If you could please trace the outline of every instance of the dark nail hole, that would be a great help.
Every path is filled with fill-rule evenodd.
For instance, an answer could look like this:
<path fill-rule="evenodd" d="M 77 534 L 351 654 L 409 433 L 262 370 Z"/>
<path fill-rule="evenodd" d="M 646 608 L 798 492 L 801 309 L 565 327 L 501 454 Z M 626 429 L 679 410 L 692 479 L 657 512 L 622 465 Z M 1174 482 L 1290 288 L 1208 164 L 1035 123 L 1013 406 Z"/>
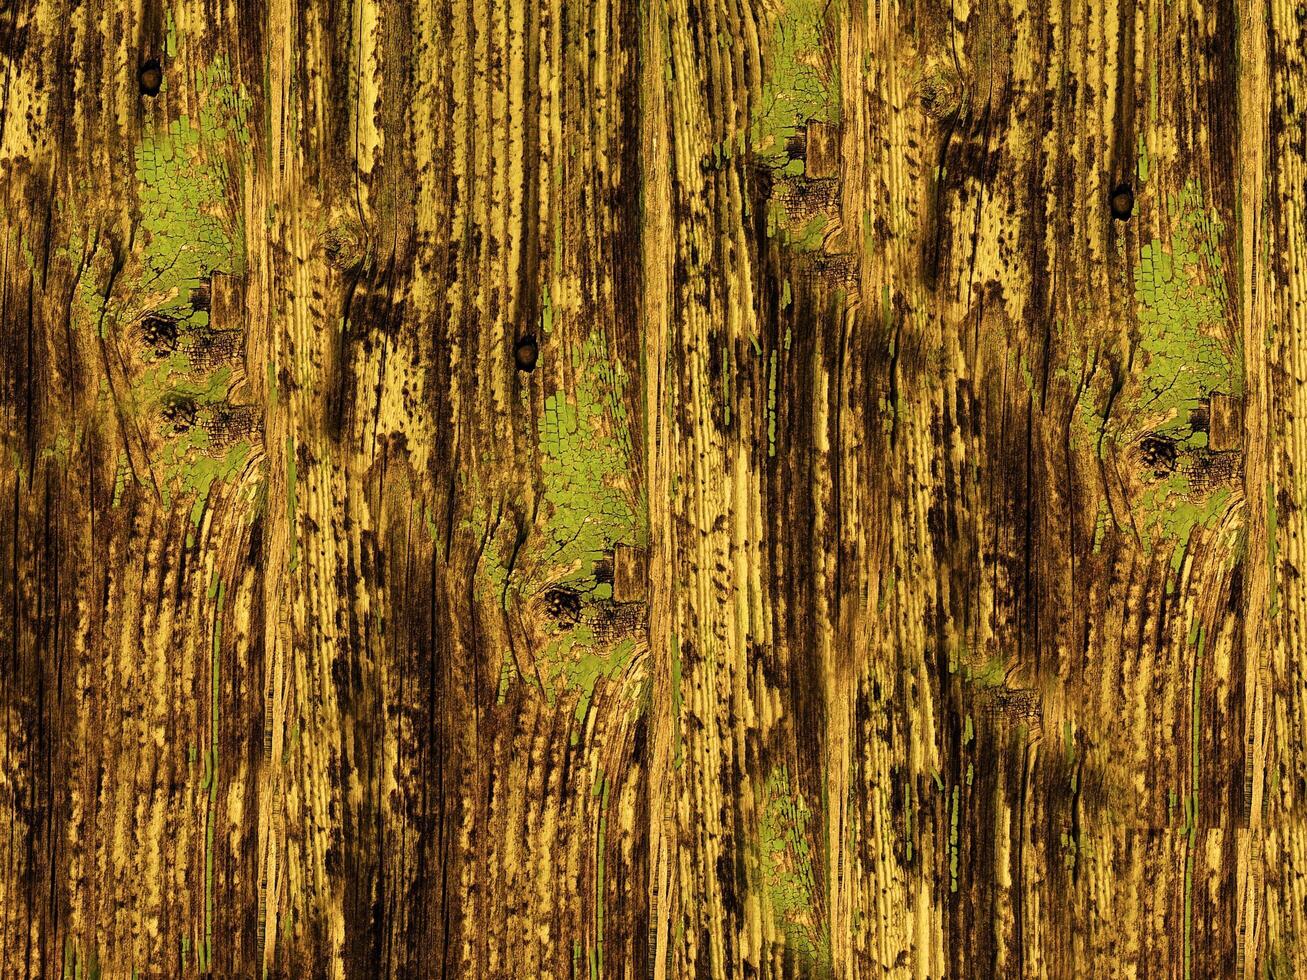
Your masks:
<path fill-rule="evenodd" d="M 518 342 L 515 349 L 515 360 L 516 366 L 520 371 L 530 372 L 534 370 L 538 359 L 538 347 L 534 336 L 528 335 Z"/>
<path fill-rule="evenodd" d="M 195 401 L 186 395 L 166 395 L 163 401 L 162 413 L 165 420 L 171 422 L 175 431 L 182 432 L 191 428 L 196 421 L 197 407 Z"/>
<path fill-rule="evenodd" d="M 1143 463 L 1159 474 L 1169 473 L 1174 470 L 1178 456 L 1178 448 L 1175 441 L 1166 436 L 1155 434 L 1151 434 L 1144 437 L 1140 443 L 1140 452 Z"/>
<path fill-rule="evenodd" d="M 581 608 L 581 598 L 577 592 L 569 588 L 558 587 L 547 590 L 544 595 L 545 607 L 549 615 L 561 624 L 571 626 L 579 620 Z"/>
<path fill-rule="evenodd" d="M 1127 220 L 1132 216 L 1134 200 L 1133 191 L 1129 184 L 1119 184 L 1113 191 L 1110 200 L 1110 206 L 1112 215 L 1115 219 L 1123 221 Z"/>
<path fill-rule="evenodd" d="M 141 326 L 144 341 L 154 349 L 156 353 L 163 356 L 177 348 L 178 330 L 176 321 L 170 317 L 154 314 L 150 314 L 143 319 Z"/>
<path fill-rule="evenodd" d="M 160 89 L 162 81 L 162 71 L 159 62 L 155 59 L 149 59 L 140 66 L 138 77 L 141 93 L 151 97 L 156 96 Z"/>

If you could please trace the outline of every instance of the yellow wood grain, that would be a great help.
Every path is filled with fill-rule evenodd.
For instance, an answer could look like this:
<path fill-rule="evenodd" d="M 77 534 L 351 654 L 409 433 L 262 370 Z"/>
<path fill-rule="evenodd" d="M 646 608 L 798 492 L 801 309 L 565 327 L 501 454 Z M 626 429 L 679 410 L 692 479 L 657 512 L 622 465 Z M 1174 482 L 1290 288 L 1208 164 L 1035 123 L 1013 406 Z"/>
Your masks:
<path fill-rule="evenodd" d="M 352 2 L 40 0 L 0 12 L 0 977 L 912 978 L 1297 977 L 1307 957 L 1303 630 L 1304 223 L 1307 8 L 1286 0 L 951 0 L 356 0 Z"/>

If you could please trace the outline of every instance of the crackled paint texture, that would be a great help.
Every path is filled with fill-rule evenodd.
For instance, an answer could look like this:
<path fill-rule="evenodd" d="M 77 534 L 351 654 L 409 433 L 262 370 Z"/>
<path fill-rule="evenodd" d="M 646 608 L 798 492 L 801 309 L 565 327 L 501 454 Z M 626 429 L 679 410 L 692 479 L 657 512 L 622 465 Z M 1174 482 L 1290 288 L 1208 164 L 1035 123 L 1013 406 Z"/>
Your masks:
<path fill-rule="evenodd" d="M 1141 351 L 1145 360 L 1140 393 L 1121 423 L 1134 431 L 1145 427 L 1175 437 L 1190 449 L 1206 447 L 1205 433 L 1194 432 L 1189 419 L 1201 399 L 1215 392 L 1237 395 L 1243 393 L 1239 370 L 1242 352 L 1223 335 L 1228 303 L 1221 253 L 1224 225 L 1217 213 L 1205 205 L 1200 184 L 1189 180 L 1179 192 L 1168 195 L 1167 210 L 1171 234 L 1167 244 L 1156 238 L 1142 246 L 1134 274 Z"/>
<path fill-rule="evenodd" d="M 764 77 L 751 124 L 750 143 L 755 153 L 781 172 L 793 175 L 803 172 L 803 161 L 791 158 L 787 145 L 800 126 L 811 120 L 834 123 L 839 121 L 839 62 L 829 57 L 828 50 L 835 42 L 839 5 L 811 0 L 787 0 L 775 10 L 769 10 L 762 23 Z"/>
<path fill-rule="evenodd" d="M 811 829 L 812 810 L 791 782 L 790 774 L 784 766 L 771 771 L 763 787 L 760 835 L 760 863 L 762 879 L 777 926 L 782 930 L 795 954 L 801 958 L 806 975 L 827 976 L 830 970 L 830 943 L 820 912 L 818 887 L 814 877 Z"/>

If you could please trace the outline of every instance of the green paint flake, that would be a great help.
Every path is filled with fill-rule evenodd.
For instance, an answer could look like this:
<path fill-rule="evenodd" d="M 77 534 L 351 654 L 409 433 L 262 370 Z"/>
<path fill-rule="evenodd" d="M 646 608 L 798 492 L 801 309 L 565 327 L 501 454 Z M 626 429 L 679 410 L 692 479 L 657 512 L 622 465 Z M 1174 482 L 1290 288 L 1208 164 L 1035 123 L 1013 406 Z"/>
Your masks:
<path fill-rule="evenodd" d="M 959 818 L 960 786 L 954 785 L 952 792 L 951 821 L 949 844 L 950 888 L 952 892 L 958 891 L 959 853 L 960 849 L 959 840 Z"/>
<path fill-rule="evenodd" d="M 1093 543 L 1093 553 L 1097 554 L 1101 553 L 1101 547 L 1106 531 L 1108 518 L 1107 505 L 1106 501 L 1100 499 L 1096 516 Z"/>
<path fill-rule="evenodd" d="M 541 322 L 542 332 L 546 335 L 552 332 L 554 320 L 554 310 L 550 290 L 547 283 L 543 286 L 542 295 Z"/>
<path fill-rule="evenodd" d="M 546 696 L 552 704 L 559 687 L 579 691 L 580 695 L 573 717 L 579 727 L 572 731 L 571 741 L 574 745 L 579 743 L 580 729 L 583 725 L 598 682 L 601 678 L 617 680 L 629 666 L 635 650 L 635 640 L 627 637 L 607 648 L 596 642 L 592 627 L 576 626 L 549 645 L 541 656 L 545 664 L 543 674 Z"/>
<path fill-rule="evenodd" d="M 112 502 L 112 506 L 116 508 L 120 505 L 129 473 L 129 462 L 125 451 L 121 449 L 116 459 L 114 488 Z"/>
<path fill-rule="evenodd" d="M 1000 657 L 991 657 L 979 669 L 970 672 L 969 679 L 972 684 L 981 687 L 994 687 L 1002 685 L 1006 679 L 1006 661 Z"/>
<path fill-rule="evenodd" d="M 773 768 L 764 785 L 761 825 L 761 871 L 764 888 L 777 924 L 784 931 L 789 949 L 807 963 L 810 969 L 829 969 L 831 951 L 829 935 L 819 913 L 808 828 L 813 813 L 800 793 L 792 787 L 788 770 L 784 765 Z"/>
<path fill-rule="evenodd" d="M 1231 497 L 1231 490 L 1223 488 L 1205 497 L 1191 493 L 1190 480 L 1185 474 L 1176 472 L 1155 483 L 1146 490 L 1137 506 L 1144 516 L 1142 527 L 1152 535 L 1144 538 L 1145 553 L 1152 553 L 1154 540 L 1171 542 L 1171 569 L 1178 575 L 1193 531 L 1199 528 L 1210 528 L 1218 521 Z"/>

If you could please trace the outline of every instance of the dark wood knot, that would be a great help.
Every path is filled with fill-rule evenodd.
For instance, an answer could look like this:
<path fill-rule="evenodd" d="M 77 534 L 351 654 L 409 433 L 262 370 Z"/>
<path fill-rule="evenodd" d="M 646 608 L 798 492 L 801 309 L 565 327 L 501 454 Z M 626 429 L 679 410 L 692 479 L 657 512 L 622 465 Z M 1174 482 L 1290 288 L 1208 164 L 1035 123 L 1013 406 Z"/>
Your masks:
<path fill-rule="evenodd" d="M 528 335 L 519 340 L 515 348 L 515 363 L 518 370 L 529 373 L 533 371 L 537 363 L 538 357 L 538 345 L 533 335 Z"/>
<path fill-rule="evenodd" d="M 157 59 L 149 59 L 140 66 L 138 73 L 138 80 L 141 93 L 146 96 L 153 97 L 157 95 L 160 90 L 163 76 L 161 66 Z"/>
<path fill-rule="evenodd" d="M 1117 220 L 1126 221 L 1131 217 L 1133 212 L 1134 196 L 1131 186 L 1127 183 L 1123 183 L 1116 186 L 1111 195 L 1109 203 L 1112 216 Z"/>

